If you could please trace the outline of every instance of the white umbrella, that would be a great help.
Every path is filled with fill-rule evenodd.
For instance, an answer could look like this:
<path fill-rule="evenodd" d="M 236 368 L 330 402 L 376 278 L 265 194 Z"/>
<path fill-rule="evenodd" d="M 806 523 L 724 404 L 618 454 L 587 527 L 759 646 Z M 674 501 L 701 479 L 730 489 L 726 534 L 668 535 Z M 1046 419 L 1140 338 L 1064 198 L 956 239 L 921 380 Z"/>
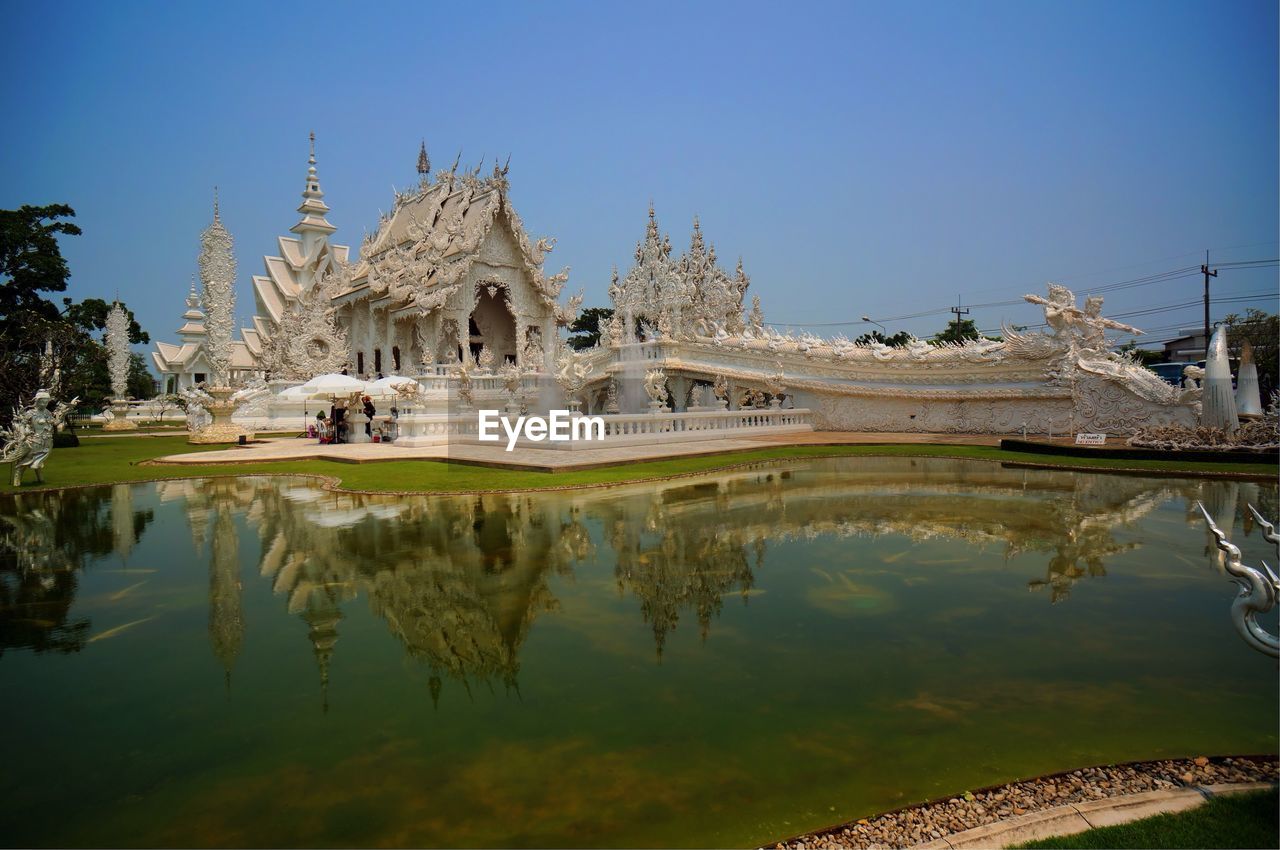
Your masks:
<path fill-rule="evenodd" d="M 277 398 L 283 401 L 295 402 L 298 401 L 306 401 L 320 396 L 320 394 L 314 392 L 300 385 L 283 390 L 278 394 Z"/>
<path fill-rule="evenodd" d="M 319 393 L 313 391 L 304 386 L 295 386 L 284 390 L 277 395 L 278 400 L 289 402 L 304 402 L 302 427 L 305 432 L 309 423 L 309 411 L 305 403 L 310 400 L 328 398 L 327 394 Z"/>
<path fill-rule="evenodd" d="M 401 391 L 412 393 L 416 392 L 419 387 L 418 383 L 413 379 L 394 375 L 390 375 L 367 384 L 364 393 L 372 398 L 394 398 L 399 397 Z"/>
<path fill-rule="evenodd" d="M 365 382 L 350 376 L 334 373 L 316 376 L 301 386 L 302 388 L 316 394 L 339 396 L 345 396 L 355 394 L 363 394 L 366 386 Z"/>

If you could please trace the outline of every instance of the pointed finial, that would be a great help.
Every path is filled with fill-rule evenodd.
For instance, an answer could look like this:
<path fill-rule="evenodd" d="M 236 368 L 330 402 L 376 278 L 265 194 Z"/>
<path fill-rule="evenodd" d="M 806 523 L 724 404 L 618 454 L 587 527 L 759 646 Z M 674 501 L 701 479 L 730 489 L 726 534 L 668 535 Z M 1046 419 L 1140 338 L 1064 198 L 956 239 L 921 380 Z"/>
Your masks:
<path fill-rule="evenodd" d="M 430 172 L 430 161 L 428 156 L 424 138 L 421 143 L 417 163 L 417 173 L 422 176 L 427 176 Z"/>
<path fill-rule="evenodd" d="M 316 161 L 315 156 L 315 134 L 313 130 L 309 134 L 310 147 L 309 164 L 314 165 Z"/>
<path fill-rule="evenodd" d="M 220 213 L 219 208 L 219 199 L 218 186 L 214 185 L 214 199 L 213 208 L 215 221 L 219 220 Z"/>

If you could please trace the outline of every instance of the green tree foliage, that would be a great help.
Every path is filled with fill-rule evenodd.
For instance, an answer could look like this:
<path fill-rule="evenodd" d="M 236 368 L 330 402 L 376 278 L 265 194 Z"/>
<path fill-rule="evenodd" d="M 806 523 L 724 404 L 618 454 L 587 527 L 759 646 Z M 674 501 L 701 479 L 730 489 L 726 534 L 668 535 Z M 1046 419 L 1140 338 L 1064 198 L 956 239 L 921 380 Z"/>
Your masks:
<path fill-rule="evenodd" d="M 880 343 L 895 348 L 901 348 L 907 346 L 914 337 L 906 331 L 900 331 L 891 336 L 886 337 L 881 331 L 874 330 L 858 337 L 854 342 L 859 345 L 868 345 L 872 343 Z"/>
<path fill-rule="evenodd" d="M 0 210 L 0 275 L 5 280 L 0 289 L 0 334 L 9 331 L 19 323 L 39 319 L 54 320 L 59 310 L 41 293 L 65 291 L 70 272 L 59 248 L 57 234 L 78 235 L 82 232 L 76 225 L 57 219 L 74 217 L 74 210 L 63 203 L 40 207 L 25 205 L 17 210 Z"/>
<path fill-rule="evenodd" d="M 1280 367 L 1280 317 L 1254 308 L 1249 308 L 1244 316 L 1230 314 L 1224 318 L 1230 351 L 1233 358 L 1239 357 L 1242 342 L 1248 340 L 1252 346 L 1257 367 L 1263 405 L 1269 404 L 1271 393 L 1280 386 L 1277 380 L 1278 367 Z"/>
<path fill-rule="evenodd" d="M 985 339 L 996 342 L 1002 341 L 1002 337 L 998 336 L 988 337 L 983 337 L 977 329 L 974 320 L 964 319 L 955 319 L 948 323 L 947 327 L 936 335 L 930 340 L 933 344 L 960 343 L 972 340 Z"/>
<path fill-rule="evenodd" d="M 934 336 L 931 341 L 935 344 L 954 343 L 962 343 L 969 340 L 977 340 L 981 338 L 974 321 L 967 319 L 955 319 L 949 323 L 945 329 Z"/>
<path fill-rule="evenodd" d="M 571 334 L 567 339 L 567 345 L 576 350 L 583 350 L 594 346 L 600 341 L 601 325 L 611 319 L 615 311 L 609 308 L 590 307 L 583 310 L 568 328 Z"/>
<path fill-rule="evenodd" d="M 57 204 L 43 207 L 25 206 L 17 210 L 0 210 L 0 410 L 0 423 L 6 423 L 17 405 L 30 398 L 46 378 L 41 372 L 47 365 L 57 369 L 61 378 L 60 396 L 67 399 L 78 394 L 88 406 L 97 405 L 110 394 L 105 351 L 101 338 L 111 304 L 99 298 L 76 302 L 64 297 L 60 306 L 45 295 L 65 291 L 70 272 L 60 252 L 58 236 L 80 235 L 78 226 L 58 219 L 73 217 L 75 212 L 67 205 Z M 130 384 L 150 396 L 153 384 L 140 357 L 130 370 L 141 374 Z M 131 344 L 145 344 L 150 340 L 129 311 Z"/>

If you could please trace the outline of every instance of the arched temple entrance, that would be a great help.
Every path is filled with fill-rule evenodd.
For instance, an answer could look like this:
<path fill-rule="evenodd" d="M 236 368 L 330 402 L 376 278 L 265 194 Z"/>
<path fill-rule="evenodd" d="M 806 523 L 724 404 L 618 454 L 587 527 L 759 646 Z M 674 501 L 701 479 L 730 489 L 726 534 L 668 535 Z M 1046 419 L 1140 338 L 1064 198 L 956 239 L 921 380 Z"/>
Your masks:
<path fill-rule="evenodd" d="M 504 289 L 500 287 L 480 285 L 477 300 L 470 318 L 470 346 L 474 357 L 478 356 L 482 347 L 487 346 L 493 354 L 495 366 L 516 361 L 516 328 L 515 319 L 503 298 Z"/>

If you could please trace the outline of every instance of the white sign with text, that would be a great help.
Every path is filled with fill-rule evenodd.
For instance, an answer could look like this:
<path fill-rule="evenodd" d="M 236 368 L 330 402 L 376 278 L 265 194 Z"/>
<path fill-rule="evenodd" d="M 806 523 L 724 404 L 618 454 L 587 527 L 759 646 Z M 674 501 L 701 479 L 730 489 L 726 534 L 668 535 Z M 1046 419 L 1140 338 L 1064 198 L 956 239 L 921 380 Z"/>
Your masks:
<path fill-rule="evenodd" d="M 478 439 L 483 442 L 499 442 L 502 438 L 498 432 L 499 424 L 506 435 L 507 441 L 506 451 L 511 452 L 521 437 L 534 442 L 564 442 L 584 440 L 603 440 L 605 433 L 604 420 L 598 416 L 573 415 L 570 411 L 561 409 L 549 411 L 549 417 L 519 415 L 513 424 L 509 418 L 500 414 L 499 410 L 483 409 L 478 412 Z"/>

